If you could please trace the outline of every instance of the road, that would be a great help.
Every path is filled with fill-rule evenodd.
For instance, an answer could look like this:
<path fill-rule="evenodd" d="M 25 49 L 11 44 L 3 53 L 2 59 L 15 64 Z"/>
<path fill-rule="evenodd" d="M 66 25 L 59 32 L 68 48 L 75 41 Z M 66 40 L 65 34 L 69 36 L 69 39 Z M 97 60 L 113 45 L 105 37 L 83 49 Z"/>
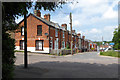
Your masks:
<path fill-rule="evenodd" d="M 28 53 L 28 60 L 29 65 L 28 69 L 24 69 L 23 66 L 23 57 L 24 59 L 23 53 L 17 52 L 16 53 L 16 61 L 15 66 L 16 64 L 15 74 L 14 78 L 117 78 L 118 76 L 118 58 L 102 56 L 99 56 L 98 52 L 87 52 L 74 54 L 72 57 L 72 55 L 60 56 L 49 55 L 43 54 L 38 54 Z"/>

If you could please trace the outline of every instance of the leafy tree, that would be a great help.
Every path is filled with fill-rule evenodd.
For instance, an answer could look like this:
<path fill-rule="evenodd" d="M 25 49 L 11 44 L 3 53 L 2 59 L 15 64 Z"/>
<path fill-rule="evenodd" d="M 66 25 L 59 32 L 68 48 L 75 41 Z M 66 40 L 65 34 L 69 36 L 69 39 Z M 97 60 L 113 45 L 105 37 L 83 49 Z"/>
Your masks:
<path fill-rule="evenodd" d="M 115 44 L 113 48 L 118 50 L 119 48 L 120 50 L 120 28 L 118 28 L 117 27 L 113 33 L 114 35 L 112 40 Z M 120 25 L 118 26 L 120 27 Z"/>
<path fill-rule="evenodd" d="M 7 3 L 9 2 L 3 2 L 2 5 L 2 78 L 7 80 L 8 79 L 13 77 L 14 64 L 15 60 L 14 52 L 15 46 L 15 40 L 10 37 L 10 34 L 7 33 L 7 31 L 12 31 L 16 29 L 17 29 L 17 24 L 15 22 L 15 16 L 16 18 L 18 14 L 19 16 L 23 15 L 24 11 L 24 6 L 28 6 L 26 7 L 29 8 L 31 7 L 31 3 L 15 2 Z"/>
<path fill-rule="evenodd" d="M 103 45 L 102 44 L 102 42 L 93 42 L 97 44 L 97 46 Z"/>
<path fill-rule="evenodd" d="M 14 65 L 15 59 L 14 53 L 15 45 L 15 40 L 11 38 L 9 34 L 8 35 L 7 31 L 13 31 L 17 29 L 18 27 L 18 26 L 15 22 L 15 17 L 21 16 L 24 15 L 25 10 L 24 6 L 25 7 L 29 10 L 32 6 L 32 2 L 9 2 L 11 3 L 7 2 L 2 2 L 2 42 L 3 40 L 2 45 L 2 75 L 3 79 L 9 80 L 8 79 L 8 78 L 12 78 L 13 76 Z M 56 8 L 57 7 L 61 8 L 61 4 L 64 4 L 64 2 L 43 2 L 45 3 L 41 2 L 37 2 L 35 6 L 36 9 L 41 9 L 43 8 L 44 10 L 48 10 L 52 11 L 50 10 L 54 11 Z"/>

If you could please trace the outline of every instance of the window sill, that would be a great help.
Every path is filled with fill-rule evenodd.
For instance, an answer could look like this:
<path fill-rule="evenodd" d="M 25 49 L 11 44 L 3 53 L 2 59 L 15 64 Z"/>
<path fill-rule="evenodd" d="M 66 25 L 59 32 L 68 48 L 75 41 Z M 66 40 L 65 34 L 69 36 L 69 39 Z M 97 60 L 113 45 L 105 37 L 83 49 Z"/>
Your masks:
<path fill-rule="evenodd" d="M 35 35 L 38 36 L 43 36 L 41 35 Z"/>
<path fill-rule="evenodd" d="M 25 49 L 21 49 L 19 50 L 23 50 Z"/>
<path fill-rule="evenodd" d="M 41 49 L 40 49 L 36 49 L 36 51 L 45 51 Z"/>

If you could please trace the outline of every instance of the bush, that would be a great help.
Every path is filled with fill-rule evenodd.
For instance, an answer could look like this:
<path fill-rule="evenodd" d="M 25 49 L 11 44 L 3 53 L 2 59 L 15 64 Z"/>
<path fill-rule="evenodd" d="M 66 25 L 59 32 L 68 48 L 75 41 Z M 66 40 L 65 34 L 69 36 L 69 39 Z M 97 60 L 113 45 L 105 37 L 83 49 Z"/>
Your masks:
<path fill-rule="evenodd" d="M 15 40 L 11 38 L 9 34 L 4 32 L 3 30 L 2 35 L 2 78 L 8 80 L 9 78 L 13 78 L 13 74 L 14 66 L 15 59 L 14 52 L 15 47 L 14 43 L 15 45 Z"/>
<path fill-rule="evenodd" d="M 91 50 L 94 50 L 94 48 L 91 48 Z"/>

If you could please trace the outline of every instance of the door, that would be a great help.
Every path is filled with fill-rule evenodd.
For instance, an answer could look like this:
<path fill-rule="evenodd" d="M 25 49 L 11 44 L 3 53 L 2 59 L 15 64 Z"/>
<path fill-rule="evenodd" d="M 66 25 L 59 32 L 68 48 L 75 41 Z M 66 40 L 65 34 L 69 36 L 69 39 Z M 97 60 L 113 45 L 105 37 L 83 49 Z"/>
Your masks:
<path fill-rule="evenodd" d="M 20 50 L 24 50 L 24 40 L 21 40 L 20 43 Z"/>
<path fill-rule="evenodd" d="M 55 49 L 58 49 L 58 38 L 56 38 L 55 43 Z"/>
<path fill-rule="evenodd" d="M 36 50 L 43 50 L 43 41 L 39 40 L 37 40 L 36 43 Z"/>
<path fill-rule="evenodd" d="M 50 48 L 52 51 L 53 47 L 53 41 L 51 36 L 50 38 Z"/>

